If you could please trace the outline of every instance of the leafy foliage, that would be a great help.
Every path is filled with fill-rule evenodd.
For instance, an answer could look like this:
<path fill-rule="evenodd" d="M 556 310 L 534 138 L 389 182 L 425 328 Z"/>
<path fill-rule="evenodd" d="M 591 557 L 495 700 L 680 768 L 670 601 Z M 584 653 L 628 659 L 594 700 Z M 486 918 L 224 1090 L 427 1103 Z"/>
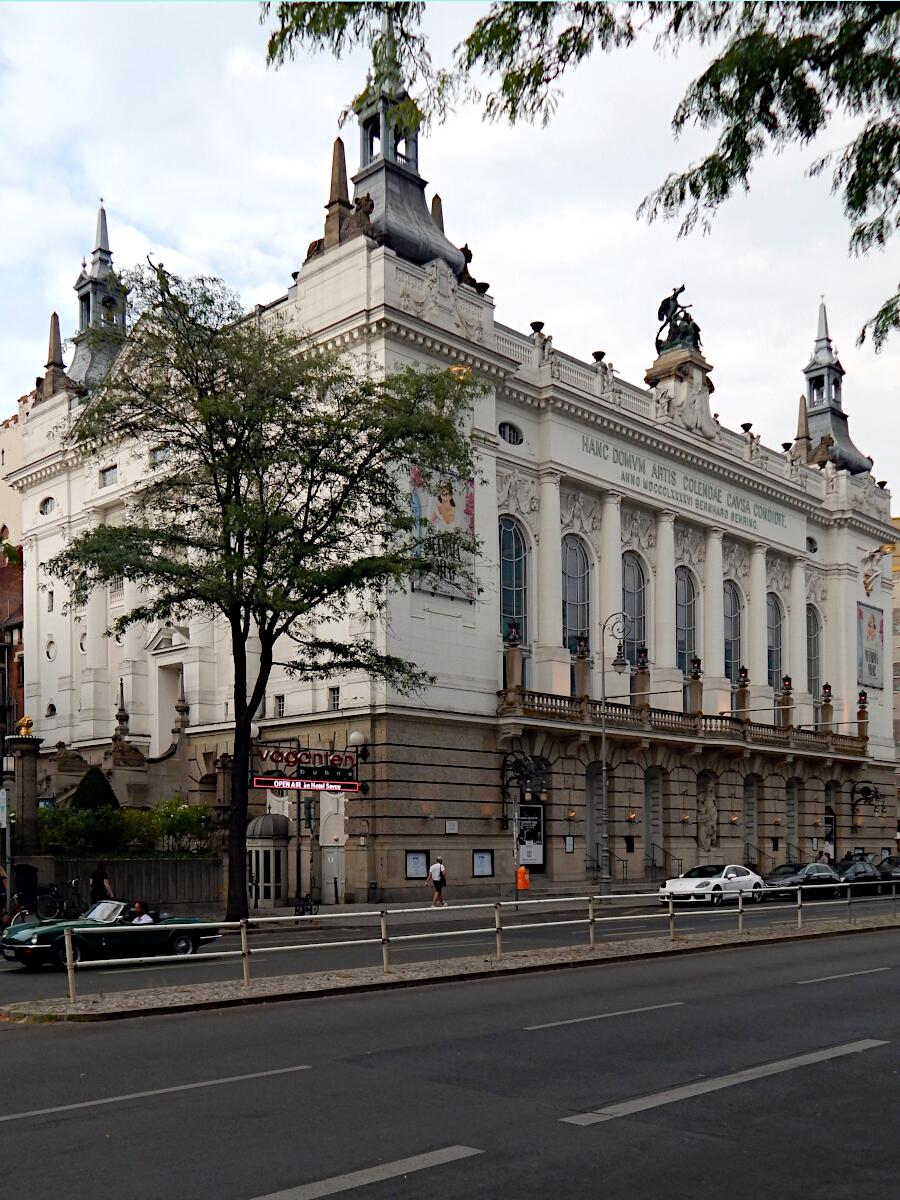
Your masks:
<path fill-rule="evenodd" d="M 637 213 L 647 219 L 679 219 L 679 235 L 708 226 L 717 209 L 737 190 L 748 190 L 753 167 L 765 153 L 793 144 L 806 145 L 840 119 L 857 129 L 845 145 L 810 164 L 811 175 L 830 170 L 832 186 L 851 225 L 850 252 L 858 255 L 883 246 L 897 229 L 900 195 L 900 5 L 888 2 L 793 2 L 697 3 L 658 1 L 626 4 L 494 2 L 457 49 L 452 70 L 434 70 L 419 31 L 424 5 L 278 4 L 269 43 L 269 62 L 280 66 L 299 47 L 326 48 L 337 54 L 358 43 L 378 44 L 374 24 L 384 10 L 391 10 L 399 58 L 413 88 L 420 88 L 423 111 L 443 117 L 455 95 L 482 100 L 475 78 L 481 73 L 496 81 L 483 99 L 487 117 L 549 121 L 559 101 L 558 80 L 597 50 L 614 51 L 655 30 L 655 47 L 672 51 L 688 41 L 712 48 L 710 64 L 686 91 L 672 118 L 675 135 L 692 124 L 717 133 L 715 144 L 703 159 L 670 176 L 641 202 Z M 900 289 L 860 331 L 860 344 L 870 332 L 876 351 L 900 324 Z M 271 14 L 271 5 L 263 4 L 263 20 Z"/>
<path fill-rule="evenodd" d="M 160 846 L 164 852 L 180 854 L 202 852 L 208 848 L 214 827 L 213 809 L 206 805 L 186 805 L 178 796 L 150 810 L 106 807 L 89 810 L 73 808 L 39 809 L 38 814 L 38 837 L 41 850 L 50 853 L 83 854 L 152 853 Z"/>
<path fill-rule="evenodd" d="M 427 683 L 428 675 L 379 643 L 377 618 L 383 613 L 388 593 L 412 577 L 441 568 L 422 544 L 410 500 L 409 465 L 414 461 L 424 484 L 436 490 L 451 477 L 471 477 L 476 470 L 467 425 L 477 384 L 458 372 L 403 370 L 379 379 L 356 371 L 354 363 L 324 354 L 278 321 L 245 316 L 236 296 L 213 278 L 183 280 L 152 264 L 129 277 L 134 316 L 131 333 L 109 376 L 74 420 L 66 439 L 68 453 L 91 460 L 118 451 L 151 466 L 119 525 L 100 525 L 80 533 L 47 565 L 47 571 L 68 581 L 72 603 L 84 604 L 93 589 L 123 575 L 143 588 L 143 601 L 115 622 L 117 632 L 136 622 L 169 625 L 203 614 L 221 617 L 229 628 L 234 674 L 234 738 L 229 852 L 231 868 L 229 916 L 243 916 L 247 901 L 243 885 L 251 720 L 262 701 L 278 647 L 281 665 L 303 680 L 362 670 L 407 693 Z M 472 583 L 475 543 L 467 533 L 454 532 L 452 550 L 463 582 Z M 260 649 L 251 669 L 246 646 L 253 637 Z"/>
<path fill-rule="evenodd" d="M 56 809 L 39 809 L 38 814 L 38 842 L 43 851 L 52 853 L 89 854 L 108 854 L 124 848 L 126 823 L 121 809 L 108 806 L 95 809 L 80 809 L 71 807 Z"/>
<path fill-rule="evenodd" d="M 212 809 L 207 805 L 188 805 L 177 795 L 160 804 L 152 814 L 155 820 L 157 836 L 162 839 L 164 848 L 173 852 L 195 851 L 207 847 L 214 828 L 214 817 Z"/>

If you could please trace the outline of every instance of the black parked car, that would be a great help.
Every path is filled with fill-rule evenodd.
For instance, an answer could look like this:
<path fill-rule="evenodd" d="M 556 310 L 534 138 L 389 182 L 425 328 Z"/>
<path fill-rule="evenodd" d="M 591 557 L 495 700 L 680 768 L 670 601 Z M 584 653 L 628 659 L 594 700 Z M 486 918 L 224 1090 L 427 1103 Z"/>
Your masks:
<path fill-rule="evenodd" d="M 883 880 L 900 882 L 900 854 L 895 854 L 884 858 L 878 865 L 880 875 Z"/>
<path fill-rule="evenodd" d="M 888 887 L 883 883 L 880 871 L 868 861 L 856 860 L 845 864 L 840 867 L 840 878 L 843 883 L 849 885 L 852 894 L 870 896 L 880 895 L 884 891 L 889 891 Z M 842 890 L 845 896 L 848 889 L 845 886 Z"/>
<path fill-rule="evenodd" d="M 785 863 L 764 877 L 767 893 L 777 899 L 792 899 L 796 897 L 796 888 L 800 888 L 804 898 L 833 899 L 843 894 L 840 886 L 840 878 L 837 872 L 827 864 L 819 863 L 805 864 Z"/>

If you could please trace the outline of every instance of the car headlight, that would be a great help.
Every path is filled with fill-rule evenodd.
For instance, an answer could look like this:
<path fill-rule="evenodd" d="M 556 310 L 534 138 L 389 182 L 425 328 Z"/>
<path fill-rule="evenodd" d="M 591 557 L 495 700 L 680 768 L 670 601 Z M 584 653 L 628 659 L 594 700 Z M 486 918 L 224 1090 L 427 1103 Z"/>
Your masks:
<path fill-rule="evenodd" d="M 710 882 L 707 880 L 702 882 L 695 885 L 695 890 L 706 888 L 710 887 Z"/>
<path fill-rule="evenodd" d="M 39 939 L 37 934 L 36 936 L 36 934 L 32 936 L 30 940 L 30 944 L 33 945 L 37 944 Z"/>

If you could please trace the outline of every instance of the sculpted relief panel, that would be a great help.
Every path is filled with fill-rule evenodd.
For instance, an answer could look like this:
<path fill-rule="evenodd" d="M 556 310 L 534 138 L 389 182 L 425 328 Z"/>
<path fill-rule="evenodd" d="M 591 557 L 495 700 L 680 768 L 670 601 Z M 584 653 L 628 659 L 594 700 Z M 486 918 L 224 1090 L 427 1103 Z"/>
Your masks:
<path fill-rule="evenodd" d="M 497 493 L 498 509 L 500 513 L 506 512 L 521 517 L 536 536 L 537 533 L 537 515 L 540 507 L 537 483 L 534 479 L 515 471 L 511 471 L 500 468 L 497 472 Z"/>
<path fill-rule="evenodd" d="M 741 543 L 730 541 L 725 541 L 723 549 L 723 567 L 724 577 L 739 580 L 746 579 L 749 573 L 749 555 L 746 546 Z"/>
<path fill-rule="evenodd" d="M 697 569 L 705 560 L 705 542 L 703 534 L 696 528 L 676 522 L 675 529 L 675 555 L 676 563 Z"/>

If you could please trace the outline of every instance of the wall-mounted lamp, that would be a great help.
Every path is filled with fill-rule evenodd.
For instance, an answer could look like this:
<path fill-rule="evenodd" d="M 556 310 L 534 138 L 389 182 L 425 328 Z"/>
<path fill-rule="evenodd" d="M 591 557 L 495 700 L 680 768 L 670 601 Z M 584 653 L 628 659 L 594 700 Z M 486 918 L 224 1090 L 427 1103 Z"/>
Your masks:
<path fill-rule="evenodd" d="M 737 826 L 740 822 L 739 816 L 736 814 L 732 814 L 730 817 L 730 824 L 733 826 Z"/>
<path fill-rule="evenodd" d="M 772 822 L 774 826 L 780 826 L 782 822 L 781 820 L 781 816 L 776 814 L 773 818 Z"/>
<path fill-rule="evenodd" d="M 821 817 L 815 816 L 813 819 L 813 826 L 817 827 L 821 826 L 822 822 Z"/>
<path fill-rule="evenodd" d="M 627 821 L 630 823 L 634 823 L 637 819 L 636 811 L 632 811 L 627 814 Z"/>
<path fill-rule="evenodd" d="M 690 816 L 688 812 L 684 811 L 681 815 L 681 822 L 687 824 L 690 820 Z"/>
<path fill-rule="evenodd" d="M 566 815 L 566 819 L 570 822 L 574 820 L 576 816 L 576 810 L 573 808 L 567 810 Z"/>

